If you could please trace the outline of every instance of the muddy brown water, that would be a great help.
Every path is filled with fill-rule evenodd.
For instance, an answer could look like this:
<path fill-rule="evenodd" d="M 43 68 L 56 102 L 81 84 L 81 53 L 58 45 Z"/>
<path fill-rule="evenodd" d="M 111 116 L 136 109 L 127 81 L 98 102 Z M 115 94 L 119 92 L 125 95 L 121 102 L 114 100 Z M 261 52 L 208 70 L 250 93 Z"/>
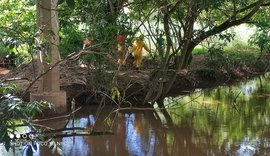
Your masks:
<path fill-rule="evenodd" d="M 203 90 L 198 89 L 190 95 L 173 98 L 169 97 L 165 99 L 166 110 L 123 110 L 108 116 L 111 111 L 109 107 L 104 108 L 97 119 L 96 111 L 97 107 L 90 107 L 84 108 L 76 113 L 74 123 L 70 120 L 65 128 L 80 127 L 92 128 L 95 123 L 94 130 L 101 132 L 109 131 L 114 133 L 112 134 L 88 136 L 75 136 L 59 138 L 55 140 L 62 148 L 64 154 L 68 156 L 85 156 L 89 155 L 98 156 L 104 156 L 108 155 L 113 156 L 185 156 L 261 156 L 270 155 L 270 75 L 266 75 L 248 81 L 239 83 L 233 86 L 221 86 L 213 89 Z M 40 144 L 33 155 L 52 155 L 51 150 L 45 146 Z M 42 123 L 52 127 L 59 128 L 67 121 L 59 118 L 58 120 Z M 19 155 L 25 154 L 22 147 L 8 153 L 0 146 L 0 155 L 13 155 L 14 152 Z"/>

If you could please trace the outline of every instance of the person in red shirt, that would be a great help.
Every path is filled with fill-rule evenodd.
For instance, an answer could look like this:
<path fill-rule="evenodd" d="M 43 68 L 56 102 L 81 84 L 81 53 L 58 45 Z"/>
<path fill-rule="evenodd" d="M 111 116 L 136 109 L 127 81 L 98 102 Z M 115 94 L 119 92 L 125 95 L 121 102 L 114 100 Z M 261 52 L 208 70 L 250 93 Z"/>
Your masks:
<path fill-rule="evenodd" d="M 125 58 L 125 36 L 123 35 L 117 35 L 116 39 L 118 44 L 117 43 L 118 58 L 117 64 L 121 65 L 124 64 Z"/>

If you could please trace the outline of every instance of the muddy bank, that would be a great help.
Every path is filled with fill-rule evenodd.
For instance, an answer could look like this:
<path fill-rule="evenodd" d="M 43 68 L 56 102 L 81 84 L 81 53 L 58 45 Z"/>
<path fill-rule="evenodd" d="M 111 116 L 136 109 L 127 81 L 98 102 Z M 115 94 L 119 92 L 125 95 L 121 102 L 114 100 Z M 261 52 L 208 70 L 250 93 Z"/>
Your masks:
<path fill-rule="evenodd" d="M 221 85 L 229 85 L 263 74 L 269 71 L 269 64 L 270 56 L 266 55 L 260 59 L 257 60 L 256 63 L 247 65 L 243 64 L 242 65 L 226 66 L 219 64 L 219 62 L 209 61 L 205 56 L 201 55 L 195 55 L 189 67 L 178 72 L 177 78 L 170 91 L 168 96 L 176 96 L 181 95 L 188 94 L 196 89 L 210 88 Z M 151 83 L 148 78 L 141 82 L 138 82 L 128 89 L 126 92 L 127 95 L 134 94 L 135 91 L 137 91 L 136 96 L 131 96 L 128 100 L 132 101 L 139 104 L 142 103 Z M 137 77 L 142 77 L 150 73 L 146 71 L 142 71 L 137 73 Z M 124 81 L 125 78 L 120 77 L 121 81 Z"/>
<path fill-rule="evenodd" d="M 177 80 L 175 82 L 168 96 L 175 96 L 181 94 L 185 94 L 190 92 L 197 88 L 205 88 L 232 83 L 258 75 L 262 74 L 268 70 L 270 56 L 266 56 L 259 60 L 254 64 L 250 65 L 228 66 L 224 66 L 220 65 L 216 62 L 212 62 L 202 55 L 195 55 L 189 67 L 178 72 Z M 68 103 L 74 98 L 78 105 L 87 105 L 98 104 L 101 100 L 105 92 L 110 98 L 110 85 L 99 81 L 99 78 L 95 76 L 95 70 L 81 64 L 77 61 L 69 61 L 61 63 L 60 67 L 61 71 L 60 77 L 61 85 L 61 89 L 67 91 Z M 142 103 L 151 83 L 151 74 L 154 70 L 155 65 L 148 61 L 145 61 L 142 70 L 137 71 L 133 69 L 132 64 L 129 62 L 119 71 L 115 84 L 126 101 L 129 101 L 133 104 L 142 104 Z M 37 91 L 37 85 L 35 84 L 26 91 L 27 88 L 34 79 L 36 73 L 33 69 L 34 64 L 30 63 L 16 68 L 1 77 L 1 80 L 6 83 L 16 83 L 19 87 L 19 95 L 26 93 L 23 99 L 28 100 L 29 98 L 29 93 Z M 116 72 L 115 70 L 108 70 L 105 75 L 110 81 Z M 108 104 L 113 104 L 113 102 L 106 98 Z"/>

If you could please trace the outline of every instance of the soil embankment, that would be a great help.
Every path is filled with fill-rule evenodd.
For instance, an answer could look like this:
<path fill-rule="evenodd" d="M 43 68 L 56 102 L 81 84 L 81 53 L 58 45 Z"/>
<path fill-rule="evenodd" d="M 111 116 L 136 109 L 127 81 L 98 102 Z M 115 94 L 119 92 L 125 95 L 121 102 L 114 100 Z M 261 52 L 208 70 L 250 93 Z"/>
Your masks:
<path fill-rule="evenodd" d="M 251 65 L 227 66 L 218 65 L 208 60 L 202 55 L 195 55 L 189 67 L 180 71 L 179 71 L 177 79 L 170 92 L 170 96 L 174 96 L 186 93 L 198 88 L 206 88 L 229 83 L 244 79 L 261 74 L 268 70 L 269 56 L 266 56 L 262 59 Z M 72 61 L 63 62 L 60 67 L 61 74 L 60 78 L 61 82 L 61 88 L 67 92 L 68 99 L 69 103 L 74 97 L 80 105 L 98 103 L 100 99 L 100 95 L 98 93 L 96 81 L 90 68 L 78 64 L 78 62 Z M 117 86 L 122 93 L 127 99 L 136 103 L 140 103 L 148 90 L 150 83 L 150 74 L 154 69 L 154 65 L 145 60 L 144 65 L 140 71 L 134 70 L 131 63 L 127 63 L 120 71 L 117 80 Z M 29 92 L 35 92 L 37 88 L 36 84 L 32 86 L 29 90 L 25 91 L 34 79 L 36 73 L 33 69 L 33 63 L 22 65 L 8 72 L 4 72 L 2 75 L 1 80 L 6 83 L 10 82 L 18 85 L 20 89 L 19 94 L 22 94 L 26 91 L 29 96 Z M 107 75 L 113 75 L 115 71 L 108 71 Z M 24 97 L 27 101 L 28 96 Z"/>

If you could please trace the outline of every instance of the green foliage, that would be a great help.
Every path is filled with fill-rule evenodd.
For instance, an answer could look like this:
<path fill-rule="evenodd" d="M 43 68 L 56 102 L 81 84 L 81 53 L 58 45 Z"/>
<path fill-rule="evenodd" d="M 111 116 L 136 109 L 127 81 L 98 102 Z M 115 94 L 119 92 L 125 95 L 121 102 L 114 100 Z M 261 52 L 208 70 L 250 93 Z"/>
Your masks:
<path fill-rule="evenodd" d="M 58 0 L 58 5 L 60 5 L 64 3 L 65 2 L 66 2 L 67 6 L 71 8 L 72 9 L 74 9 L 75 5 L 75 0 Z"/>
<path fill-rule="evenodd" d="M 86 0 L 82 1 L 76 1 L 76 4 L 74 9 L 70 9 L 69 10 L 68 5 L 63 4 L 58 7 L 63 11 L 60 12 L 60 16 L 59 16 L 61 28 L 64 27 L 72 27 L 77 29 L 84 33 L 84 35 L 90 37 L 93 41 L 100 42 L 112 41 L 115 40 L 116 35 L 119 30 L 119 28 L 116 23 L 117 19 L 117 18 L 113 16 L 109 16 L 108 14 L 110 14 L 110 9 L 107 3 L 102 3 L 92 0 Z M 71 3 L 70 0 L 66 0 L 67 4 Z"/>
<path fill-rule="evenodd" d="M 112 87 L 111 92 L 111 96 L 112 100 L 115 100 L 115 98 L 119 98 L 120 97 L 120 93 L 117 87 L 113 86 L 115 87 Z"/>
<path fill-rule="evenodd" d="M 60 5 L 66 1 L 64 0 L 58 0 L 58 5 Z"/>
<path fill-rule="evenodd" d="M 7 151 L 10 149 L 11 145 L 11 141 L 15 141 L 8 137 L 13 134 L 15 137 L 16 133 L 16 129 L 19 125 L 24 124 L 22 125 L 27 126 L 33 129 L 33 127 L 31 123 L 32 119 L 38 114 L 42 114 L 42 110 L 48 108 L 53 109 L 53 105 L 47 102 L 42 101 L 40 102 L 26 102 L 16 96 L 15 95 L 17 89 L 16 85 L 12 84 L 1 84 L 0 87 L 0 124 L 1 125 L 0 130 L 0 142 L 3 142 Z M 27 152 L 31 153 L 31 149 L 27 149 Z"/>
<path fill-rule="evenodd" d="M 210 58 L 212 61 L 215 60 L 221 61 L 224 62 L 224 58 L 225 60 L 223 53 L 224 55 L 224 49 L 223 51 L 224 47 L 224 44 L 220 43 L 213 43 L 208 49 L 208 51 Z"/>
<path fill-rule="evenodd" d="M 230 31 L 226 31 L 222 33 L 216 35 L 220 41 L 224 41 L 225 43 L 230 42 L 234 39 L 236 34 L 234 33 L 236 32 Z"/>
<path fill-rule="evenodd" d="M 219 51 L 218 49 L 215 56 L 213 56 L 212 61 L 213 61 L 222 66 L 228 67 L 231 68 L 243 65 L 252 66 L 256 63 L 257 59 L 259 56 L 258 50 L 254 50 L 254 48 L 250 48 L 250 49 L 236 47 L 233 49 L 229 49 Z"/>
<path fill-rule="evenodd" d="M 257 50 L 253 48 L 252 47 L 248 49 L 244 48 L 235 47 L 234 49 L 227 49 L 226 52 L 226 56 L 229 64 L 227 65 L 233 66 L 246 65 L 250 66 L 254 65 L 257 60 L 257 59 L 259 55 L 258 50 Z"/>
<path fill-rule="evenodd" d="M 74 9 L 75 5 L 75 0 L 66 0 L 67 5 L 72 9 Z"/>
<path fill-rule="evenodd" d="M 213 63 L 218 66 L 222 66 L 227 68 L 231 68 L 243 65 L 251 66 L 255 64 L 259 55 L 259 52 L 257 48 L 250 45 L 245 44 L 240 42 L 236 40 L 233 40 L 234 43 L 229 46 L 224 46 L 224 44 L 219 43 L 211 44 L 211 45 L 208 50 L 209 62 Z"/>
<path fill-rule="evenodd" d="M 198 47 L 194 49 L 193 48 L 192 54 L 195 55 L 204 54 L 204 55 L 208 54 L 208 49 L 207 49 L 203 47 Z"/>
<path fill-rule="evenodd" d="M 17 91 L 17 86 L 15 84 L 9 83 L 11 84 L 0 84 L 0 95 L 6 95 L 10 93 L 15 94 Z"/>
<path fill-rule="evenodd" d="M 83 35 L 84 31 L 81 29 L 79 29 L 79 26 L 81 23 L 80 19 L 77 17 L 72 17 L 75 16 L 79 16 L 74 14 L 75 10 L 70 8 L 67 4 L 68 3 L 64 3 L 65 0 L 63 0 L 61 4 L 60 2 L 61 5 L 58 6 L 60 10 L 59 15 L 60 33 L 59 31 L 60 41 L 60 52 L 61 56 L 66 56 L 71 53 L 77 51 L 81 50 L 83 46 Z"/>
<path fill-rule="evenodd" d="M 16 53 L 17 55 L 21 55 L 20 58 L 24 58 L 27 56 L 27 52 L 29 47 L 34 46 L 34 37 L 36 30 L 36 10 L 35 3 L 29 0 L 24 1 L 16 0 L 4 0 L 0 2 L 0 10 L 1 14 L 0 19 L 0 52 L 3 53 L 11 54 L 12 53 Z"/>
<path fill-rule="evenodd" d="M 71 53 L 74 52 L 76 52 L 82 49 L 83 43 L 82 38 L 83 40 L 83 34 L 82 32 L 77 29 L 79 28 L 72 26 L 74 27 L 65 27 L 61 29 L 60 36 L 61 40 L 60 41 L 60 52 L 61 56 L 66 56 Z"/>
<path fill-rule="evenodd" d="M 269 9 L 261 9 L 257 15 L 256 13 L 254 17 L 253 15 L 252 22 L 258 29 L 259 30 L 269 29 L 270 26 L 269 21 L 270 16 L 269 11 Z"/>
<path fill-rule="evenodd" d="M 125 21 L 129 19 L 124 15 L 119 13 L 121 12 L 116 9 L 117 1 L 114 1 L 113 4 L 115 8 L 114 13 L 111 12 L 111 8 L 109 7 L 108 2 L 102 1 L 103 2 L 98 2 L 94 0 L 86 0 L 82 1 L 75 1 L 74 9 L 72 9 L 66 3 L 62 3 L 59 5 L 60 13 L 59 11 L 60 27 L 60 39 L 61 37 L 60 43 L 61 55 L 67 55 L 72 52 L 81 50 L 83 46 L 83 41 L 84 37 L 89 37 L 96 49 L 90 49 L 100 54 L 87 54 L 82 56 L 81 58 L 84 62 L 89 63 L 95 64 L 94 66 L 97 68 L 106 63 L 104 58 L 107 54 L 111 54 L 116 52 L 116 42 L 115 38 L 118 33 L 122 33 L 127 34 L 130 29 L 126 29 L 129 23 Z"/>
<path fill-rule="evenodd" d="M 257 29 L 255 33 L 250 37 L 249 42 L 252 45 L 254 45 L 260 48 L 260 49 L 261 55 L 263 51 L 265 51 L 269 52 L 270 50 L 270 38 L 269 29 Z"/>

